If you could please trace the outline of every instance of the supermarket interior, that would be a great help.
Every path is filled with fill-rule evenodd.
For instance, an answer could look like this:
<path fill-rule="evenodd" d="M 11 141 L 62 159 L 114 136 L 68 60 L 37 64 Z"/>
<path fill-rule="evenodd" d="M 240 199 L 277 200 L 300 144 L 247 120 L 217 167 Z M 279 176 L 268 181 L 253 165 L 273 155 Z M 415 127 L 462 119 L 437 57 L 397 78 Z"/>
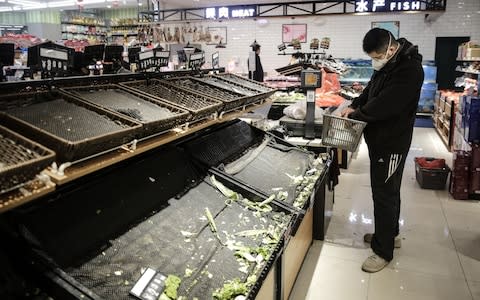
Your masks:
<path fill-rule="evenodd" d="M 0 0 L 0 291 L 0 299 L 67 300 L 275 299 L 382 300 L 389 299 L 480 300 L 480 0 L 325 0 L 315 1 L 261 0 Z"/>

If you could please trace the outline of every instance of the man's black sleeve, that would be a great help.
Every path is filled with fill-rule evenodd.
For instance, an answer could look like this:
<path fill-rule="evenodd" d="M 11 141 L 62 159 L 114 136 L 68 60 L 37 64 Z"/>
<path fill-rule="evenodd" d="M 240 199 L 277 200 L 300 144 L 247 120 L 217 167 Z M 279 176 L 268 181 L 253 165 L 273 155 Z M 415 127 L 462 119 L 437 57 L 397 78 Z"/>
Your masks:
<path fill-rule="evenodd" d="M 367 86 L 358 97 L 353 100 L 351 105 L 350 106 L 351 108 L 356 109 L 361 106 L 363 106 L 366 102 L 367 101 L 370 87 L 370 81 L 367 85 Z"/>
<path fill-rule="evenodd" d="M 390 77 L 385 83 L 383 88 L 378 95 L 372 98 L 368 99 L 364 105 L 360 105 L 356 110 L 349 115 L 350 118 L 368 122 L 373 122 L 385 120 L 400 114 L 405 113 L 404 110 L 411 105 L 410 101 L 419 101 L 417 100 L 419 90 L 423 82 L 423 70 L 421 64 L 411 64 L 391 73 Z"/>

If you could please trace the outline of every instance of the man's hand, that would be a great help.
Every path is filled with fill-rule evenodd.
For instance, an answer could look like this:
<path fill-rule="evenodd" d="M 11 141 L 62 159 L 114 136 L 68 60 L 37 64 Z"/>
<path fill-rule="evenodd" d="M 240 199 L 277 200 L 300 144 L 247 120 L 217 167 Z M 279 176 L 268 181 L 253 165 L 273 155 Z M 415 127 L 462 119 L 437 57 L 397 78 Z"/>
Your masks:
<path fill-rule="evenodd" d="M 344 109 L 341 113 L 341 117 L 348 118 L 351 113 L 355 111 L 353 108 L 348 107 Z"/>

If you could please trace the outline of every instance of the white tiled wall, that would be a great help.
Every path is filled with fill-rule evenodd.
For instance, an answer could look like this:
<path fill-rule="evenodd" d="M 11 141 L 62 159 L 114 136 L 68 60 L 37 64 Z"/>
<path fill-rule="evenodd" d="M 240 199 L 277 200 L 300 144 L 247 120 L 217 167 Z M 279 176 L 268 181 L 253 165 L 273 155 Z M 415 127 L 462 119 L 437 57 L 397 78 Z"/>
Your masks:
<path fill-rule="evenodd" d="M 221 66 L 225 66 L 235 57 L 239 63 L 238 70 L 247 72 L 246 62 L 248 57 L 249 46 L 255 38 L 261 45 L 261 58 L 264 70 L 270 74 L 275 73 L 274 69 L 288 64 L 289 57 L 278 55 L 277 46 L 282 42 L 281 29 L 283 24 L 297 23 L 298 24 L 307 23 L 307 44 L 303 44 L 304 50 L 308 49 L 310 40 L 314 38 L 331 37 L 331 47 L 327 52 L 335 57 L 348 58 L 367 58 L 362 49 L 362 39 L 364 35 L 371 27 L 371 21 L 400 21 L 400 36 L 405 37 L 418 46 L 420 51 L 426 60 L 434 60 L 436 37 L 455 36 L 470 36 L 472 40 L 480 42 L 480 0 L 447 0 L 447 11 L 442 13 L 432 22 L 425 22 L 425 13 L 407 14 L 379 14 L 362 16 L 354 15 L 335 15 L 308 17 L 298 17 L 293 20 L 289 18 L 266 18 L 268 24 L 261 26 L 252 19 L 217 22 L 206 22 L 201 25 L 208 26 L 227 26 L 227 49 L 216 49 L 210 45 L 204 45 L 208 62 L 212 53 L 219 50 Z"/>

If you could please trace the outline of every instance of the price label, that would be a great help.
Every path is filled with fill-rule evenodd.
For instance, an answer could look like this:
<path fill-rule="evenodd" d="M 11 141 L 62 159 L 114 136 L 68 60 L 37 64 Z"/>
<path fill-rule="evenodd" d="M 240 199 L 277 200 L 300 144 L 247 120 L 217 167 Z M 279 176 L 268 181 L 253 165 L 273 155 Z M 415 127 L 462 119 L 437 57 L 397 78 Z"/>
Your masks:
<path fill-rule="evenodd" d="M 40 56 L 46 58 L 61 60 L 66 61 L 68 60 L 68 54 L 66 51 L 56 50 L 54 49 L 40 48 Z"/>
<path fill-rule="evenodd" d="M 155 57 L 160 58 L 169 58 L 170 56 L 170 51 L 158 51 L 155 53 Z"/>
<path fill-rule="evenodd" d="M 165 284 L 166 276 L 148 267 L 147 269 L 136 283 L 130 292 L 130 294 L 140 299 L 145 300 L 157 300 L 163 292 L 165 288 Z"/>
<path fill-rule="evenodd" d="M 154 57 L 154 55 L 153 51 L 149 51 L 145 52 L 139 53 L 139 58 L 140 60 L 144 60 L 149 59 Z"/>

